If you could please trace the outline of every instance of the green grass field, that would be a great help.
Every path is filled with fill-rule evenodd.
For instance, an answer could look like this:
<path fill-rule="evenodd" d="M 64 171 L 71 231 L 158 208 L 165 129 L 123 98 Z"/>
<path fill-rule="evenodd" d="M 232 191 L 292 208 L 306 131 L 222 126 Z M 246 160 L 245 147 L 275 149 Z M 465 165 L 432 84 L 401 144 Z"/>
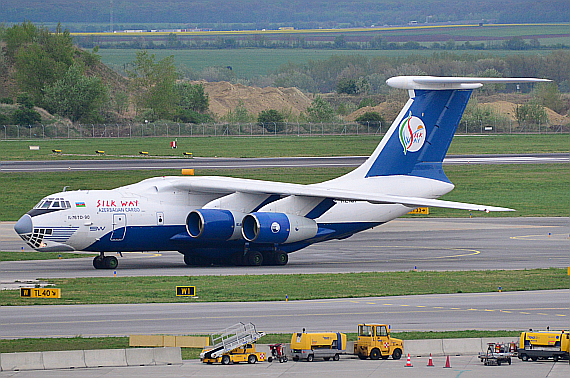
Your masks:
<path fill-rule="evenodd" d="M 382 135 L 361 135 L 359 136 L 337 136 L 299 137 L 295 136 L 237 137 L 178 137 L 178 149 L 170 149 L 170 143 L 175 137 L 119 138 L 102 138 L 70 140 L 64 139 L 0 140 L 0 160 L 58 160 L 81 159 L 108 159 L 123 156 L 134 156 L 139 158 L 139 151 L 144 150 L 154 157 L 173 156 L 182 157 L 182 152 L 192 152 L 195 157 L 235 157 L 240 158 L 269 157 L 318 156 L 369 156 L 380 142 Z M 447 154 L 453 155 L 480 154 L 509 154 L 570 152 L 570 134 L 501 134 L 497 135 L 455 136 Z M 39 152 L 28 149 L 30 145 L 40 146 Z M 105 150 L 105 156 L 96 155 L 95 150 Z M 52 154 L 53 149 L 62 149 L 62 154 Z"/>
<path fill-rule="evenodd" d="M 0 302 L 1 306 L 52 304 L 110 304 L 155 303 L 220 302 L 284 301 L 287 294 L 289 300 L 299 300 L 432 294 L 486 292 L 497 291 L 500 286 L 504 291 L 548 290 L 569 288 L 570 278 L 565 269 L 550 268 L 544 269 L 497 271 L 423 271 L 361 273 L 288 275 L 196 276 L 171 277 L 167 276 L 145 277 L 111 277 L 50 279 L 44 280 L 62 289 L 62 299 L 34 298 L 20 298 L 18 291 L 0 291 Z M 177 297 L 175 286 L 196 286 L 197 298 Z M 306 287 L 314 288 L 307 292 Z"/>

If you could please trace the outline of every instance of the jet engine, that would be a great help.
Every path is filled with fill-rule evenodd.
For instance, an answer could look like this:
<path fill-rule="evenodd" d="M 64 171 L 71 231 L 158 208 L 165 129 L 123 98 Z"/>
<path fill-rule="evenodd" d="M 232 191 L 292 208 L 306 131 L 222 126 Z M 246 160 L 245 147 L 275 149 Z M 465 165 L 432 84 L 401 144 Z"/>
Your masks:
<path fill-rule="evenodd" d="M 318 228 L 317 224 L 314 220 L 304 217 L 281 213 L 259 212 L 255 212 L 245 216 L 242 223 L 242 233 L 244 238 L 249 242 L 262 243 L 283 244 L 296 242 L 308 239 L 313 237 L 317 234 Z"/>
<path fill-rule="evenodd" d="M 221 241 L 233 240 L 241 238 L 241 224 L 244 214 L 228 210 L 212 209 L 198 209 L 189 213 L 186 221 L 187 231 L 190 236 L 194 238 L 206 241 L 212 241 L 216 240 Z"/>

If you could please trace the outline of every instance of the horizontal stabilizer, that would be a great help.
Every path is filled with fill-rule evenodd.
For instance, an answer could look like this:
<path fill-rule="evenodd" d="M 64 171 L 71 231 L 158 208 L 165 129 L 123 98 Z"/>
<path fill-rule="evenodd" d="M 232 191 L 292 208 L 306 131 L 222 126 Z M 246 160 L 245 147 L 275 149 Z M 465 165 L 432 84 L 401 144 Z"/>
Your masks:
<path fill-rule="evenodd" d="M 475 89 L 480 87 L 484 84 L 494 84 L 525 83 L 549 82 L 551 80 L 534 78 L 488 78 L 466 77 L 445 77 L 423 76 L 399 76 L 388 79 L 386 82 L 391 87 L 410 90 L 422 89 L 427 90 L 469 89 Z"/>

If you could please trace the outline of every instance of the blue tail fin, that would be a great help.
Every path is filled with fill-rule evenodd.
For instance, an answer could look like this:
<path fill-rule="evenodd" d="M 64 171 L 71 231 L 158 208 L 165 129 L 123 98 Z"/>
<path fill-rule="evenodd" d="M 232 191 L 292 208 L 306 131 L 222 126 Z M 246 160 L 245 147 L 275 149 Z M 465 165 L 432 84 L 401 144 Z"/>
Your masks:
<path fill-rule="evenodd" d="M 410 99 L 398 117 L 394 122 L 379 147 L 379 151 L 370 158 L 375 158 L 367 172 L 366 177 L 394 175 L 409 175 L 429 178 L 449 182 L 442 169 L 442 163 L 456 130 L 471 94 L 472 89 L 412 89 L 410 93 Z"/>

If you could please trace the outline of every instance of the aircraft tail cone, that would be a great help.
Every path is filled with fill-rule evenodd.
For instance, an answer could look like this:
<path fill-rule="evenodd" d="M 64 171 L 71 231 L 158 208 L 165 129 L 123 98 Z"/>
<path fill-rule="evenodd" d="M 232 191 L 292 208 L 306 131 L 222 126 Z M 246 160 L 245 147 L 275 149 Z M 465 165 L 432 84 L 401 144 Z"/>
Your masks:
<path fill-rule="evenodd" d="M 413 367 L 412 363 L 411 365 L 411 360 L 409 352 L 407 358 L 407 362 L 405 366 L 406 367 Z"/>
<path fill-rule="evenodd" d="M 450 363 L 449 355 L 447 356 L 446 365 L 445 364 L 444 368 L 451 368 Z"/>
<path fill-rule="evenodd" d="M 429 360 L 427 366 L 430 367 L 434 367 L 433 361 L 431 353 L 430 352 Z"/>

